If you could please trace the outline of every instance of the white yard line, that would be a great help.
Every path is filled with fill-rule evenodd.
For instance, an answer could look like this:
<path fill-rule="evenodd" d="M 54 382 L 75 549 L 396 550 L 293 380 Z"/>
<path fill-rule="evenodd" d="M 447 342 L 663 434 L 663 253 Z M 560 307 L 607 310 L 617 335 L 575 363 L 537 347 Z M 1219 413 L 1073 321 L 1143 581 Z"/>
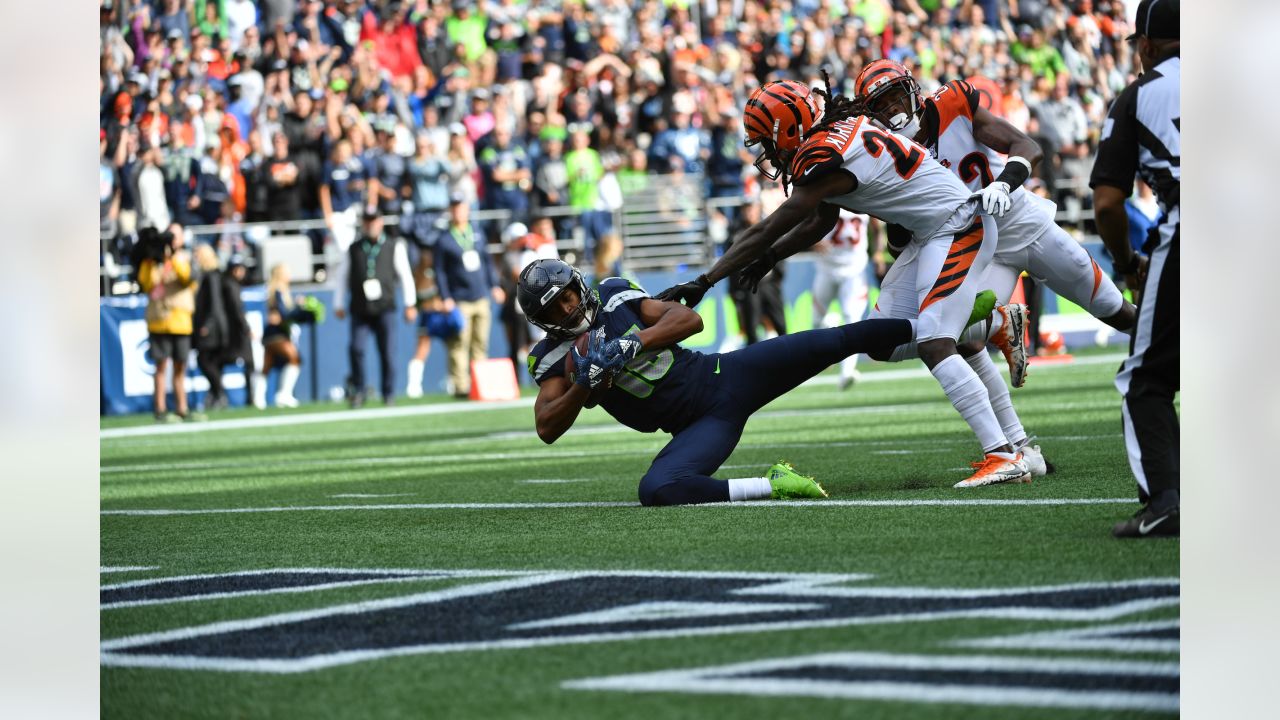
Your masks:
<path fill-rule="evenodd" d="M 532 407 L 533 398 L 512 401 L 481 403 L 450 403 L 384 408 L 370 408 L 357 411 L 345 410 L 304 413 L 167 425 L 148 425 L 100 430 L 100 439 L 182 434 L 221 430 L 247 429 L 332 422 L 357 421 L 404 417 L 479 412 Z M 931 377 L 926 368 L 912 368 L 866 372 L 859 384 L 866 383 Z M 1102 364 L 1117 364 L 1125 358 L 1125 354 L 1109 354 L 1075 359 L 1071 363 L 1038 365 L 1034 368 L 1036 373 L 1065 368 Z M 836 385 L 840 379 L 834 375 L 822 375 L 806 381 L 803 386 L 817 386 Z"/>
<path fill-rule="evenodd" d="M 593 502 L 422 503 L 400 504 L 332 505 L 219 508 L 187 509 L 113 509 L 99 511 L 102 516 L 159 516 L 296 512 L 382 511 L 407 510 L 505 510 L 640 507 L 637 502 Z M 689 511 L 707 508 L 772 507 L 941 507 L 1006 506 L 1057 506 L 1131 504 L 1137 502 L 1132 498 L 969 498 L 963 499 L 846 500 L 772 500 L 735 503 L 712 503 L 688 506 Z"/>

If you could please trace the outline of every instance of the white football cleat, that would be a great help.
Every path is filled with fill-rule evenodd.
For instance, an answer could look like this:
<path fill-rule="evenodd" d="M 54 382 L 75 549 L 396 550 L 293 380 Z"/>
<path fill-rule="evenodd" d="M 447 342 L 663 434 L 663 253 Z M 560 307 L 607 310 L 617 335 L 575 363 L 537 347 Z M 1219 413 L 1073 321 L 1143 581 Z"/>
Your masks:
<path fill-rule="evenodd" d="M 1030 473 L 1034 477 L 1042 477 L 1048 474 L 1050 470 L 1049 465 L 1045 459 L 1039 445 L 1032 445 L 1028 443 L 1017 450 L 1026 464 Z"/>

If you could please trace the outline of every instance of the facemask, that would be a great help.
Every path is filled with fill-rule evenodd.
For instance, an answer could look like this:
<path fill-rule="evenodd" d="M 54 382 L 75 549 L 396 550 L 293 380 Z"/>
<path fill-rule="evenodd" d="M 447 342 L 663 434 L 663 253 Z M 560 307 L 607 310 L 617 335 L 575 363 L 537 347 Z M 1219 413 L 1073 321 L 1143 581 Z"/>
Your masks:
<path fill-rule="evenodd" d="M 912 140 L 919 131 L 919 121 L 918 117 L 912 117 L 909 122 L 896 132 Z M 902 117 L 901 113 L 898 117 Z"/>

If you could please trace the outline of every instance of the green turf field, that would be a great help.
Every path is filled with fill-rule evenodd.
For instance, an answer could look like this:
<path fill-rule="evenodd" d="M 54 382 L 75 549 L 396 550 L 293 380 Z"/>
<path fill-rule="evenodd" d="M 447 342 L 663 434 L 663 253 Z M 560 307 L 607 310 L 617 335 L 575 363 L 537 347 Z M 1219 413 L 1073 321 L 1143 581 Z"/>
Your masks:
<path fill-rule="evenodd" d="M 1176 711 L 1178 699 L 1178 540 L 1114 541 L 1109 526 L 1137 509 L 1122 446 L 1113 354 L 1056 367 L 1034 366 L 1027 387 L 1013 392 L 1023 419 L 1059 472 L 1028 485 L 952 490 L 978 456 L 976 444 L 931 377 L 908 364 L 867 369 L 864 382 L 841 394 L 829 374 L 779 400 L 755 416 L 719 477 L 756 476 L 780 458 L 821 480 L 829 501 L 745 503 L 679 508 L 641 508 L 636 502 L 636 482 L 666 438 L 626 430 L 596 409 L 550 448 L 535 438 L 529 401 L 499 408 L 437 402 L 349 411 L 330 406 L 274 414 L 234 411 L 197 426 L 144 427 L 129 419 L 104 421 L 101 448 L 102 713 L 105 717 L 518 718 L 799 717 L 916 718 L 1136 717 Z"/>

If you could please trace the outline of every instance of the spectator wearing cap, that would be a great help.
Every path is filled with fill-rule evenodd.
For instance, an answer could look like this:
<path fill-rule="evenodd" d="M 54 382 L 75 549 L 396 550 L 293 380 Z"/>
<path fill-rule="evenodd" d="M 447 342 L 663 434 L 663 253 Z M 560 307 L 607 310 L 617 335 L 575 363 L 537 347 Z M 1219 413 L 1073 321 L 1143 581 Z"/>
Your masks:
<path fill-rule="evenodd" d="M 466 127 L 469 140 L 476 146 L 483 146 L 483 138 L 493 131 L 496 126 L 496 119 L 490 107 L 491 92 L 484 88 L 478 88 L 472 91 L 470 110 L 468 114 L 462 118 L 462 124 Z"/>
<path fill-rule="evenodd" d="M 395 288 L 399 285 L 405 323 L 413 323 L 417 317 L 415 285 L 406 250 L 401 239 L 386 234 L 382 217 L 376 213 L 367 213 L 364 217 L 361 234 L 344 255 L 335 274 L 337 280 L 334 298 L 335 317 L 344 319 L 350 310 L 351 326 L 349 349 L 352 391 L 348 402 L 354 409 L 362 406 L 366 400 L 364 354 L 370 332 L 374 335 L 381 365 L 381 393 L 384 404 L 393 405 L 395 380 L 394 355 L 396 297 Z"/>
<path fill-rule="evenodd" d="M 496 210 L 506 210 L 510 212 L 509 221 L 522 221 L 526 219 L 529 202 L 529 191 L 532 187 L 531 171 L 527 154 L 523 146 L 516 142 L 511 131 L 505 125 L 494 128 L 492 144 L 478 152 L 477 161 L 484 178 L 484 200 L 486 208 Z"/>
<path fill-rule="evenodd" d="M 463 399 L 470 394 L 470 362 L 487 358 L 488 343 L 492 314 L 490 299 L 500 304 L 506 299 L 489 256 L 484 236 L 470 220 L 470 208 L 464 196 L 454 195 L 450 200 L 448 225 L 437 238 L 434 249 L 435 278 L 444 312 L 449 313 L 458 307 L 463 316 L 462 332 L 447 340 L 449 377 L 454 395 Z"/>

